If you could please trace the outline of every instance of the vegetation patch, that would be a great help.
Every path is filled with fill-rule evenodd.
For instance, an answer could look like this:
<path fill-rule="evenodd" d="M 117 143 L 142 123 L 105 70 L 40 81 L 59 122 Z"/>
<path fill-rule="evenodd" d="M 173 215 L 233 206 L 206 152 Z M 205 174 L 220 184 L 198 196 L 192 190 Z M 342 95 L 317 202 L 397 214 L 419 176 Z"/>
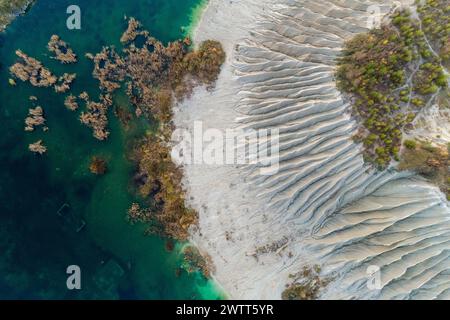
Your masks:
<path fill-rule="evenodd" d="M 96 175 L 104 175 L 107 171 L 107 164 L 106 160 L 100 157 L 96 156 L 95 156 L 93 157 L 92 158 L 89 167 L 90 172 Z"/>
<path fill-rule="evenodd" d="M 338 62 L 337 76 L 338 88 L 348 95 L 353 105 L 353 113 L 361 125 L 355 140 L 363 143 L 365 160 L 381 169 L 386 168 L 392 160 L 400 161 L 400 155 L 403 139 L 403 132 L 409 129 L 420 110 L 435 102 L 439 93 L 448 91 L 448 81 L 446 72 L 442 64 L 446 56 L 440 56 L 433 47 L 439 48 L 438 52 L 446 51 L 444 43 L 448 43 L 450 28 L 439 27 L 439 32 L 432 27 L 449 20 L 446 15 L 438 15 L 443 19 L 432 26 L 413 17 L 409 11 L 401 10 L 391 15 L 391 22 L 369 32 L 358 36 L 347 42 L 342 56 Z M 420 15 L 437 14 L 438 8 L 448 10 L 444 6 L 446 1 L 429 0 L 424 5 L 418 4 L 419 12 L 424 12 Z M 431 29 L 433 34 L 439 35 L 439 39 L 431 42 L 427 38 Z"/>
<path fill-rule="evenodd" d="M 148 224 L 149 226 L 147 233 L 170 237 L 179 240 L 187 240 L 189 236 L 189 230 L 191 226 L 197 225 L 198 219 L 198 215 L 196 211 L 186 206 L 185 201 L 185 194 L 182 188 L 182 171 L 173 163 L 170 153 L 170 147 L 159 138 L 154 136 L 148 136 L 135 148 L 132 158 L 137 164 L 137 172 L 134 180 L 138 188 L 139 194 L 143 200 L 150 209 L 147 214 L 140 214 L 140 221 Z"/>
<path fill-rule="evenodd" d="M 312 267 L 308 266 L 304 266 L 302 270 L 296 274 L 292 274 L 289 276 L 291 280 L 291 284 L 286 285 L 286 289 L 282 292 L 282 300 L 317 300 L 322 289 L 326 288 L 332 279 L 330 278 L 324 278 L 320 275 L 322 271 L 320 265 L 315 265 Z"/>
<path fill-rule="evenodd" d="M 398 167 L 401 170 L 412 170 L 427 178 L 439 187 L 446 195 L 448 200 L 450 200 L 450 172 L 449 168 L 450 164 L 450 143 L 447 147 L 435 146 L 427 142 L 422 141 L 406 140 L 405 143 L 405 148 L 402 153 L 402 159 Z"/>
<path fill-rule="evenodd" d="M 439 53 L 446 68 L 450 67 L 450 3 L 446 0 L 428 0 L 418 7 L 418 12 L 422 22 L 423 30 L 435 52 Z"/>
<path fill-rule="evenodd" d="M 182 187 L 182 170 L 174 164 L 171 158 L 171 149 L 168 143 L 171 139 L 173 130 L 172 117 L 172 107 L 177 99 L 181 99 L 190 94 L 195 85 L 212 86 L 217 79 L 221 66 L 225 60 L 225 54 L 219 42 L 205 40 L 196 51 L 190 50 L 191 42 L 189 38 L 170 43 L 166 46 L 149 35 L 148 31 L 144 30 L 139 22 L 131 17 L 126 31 L 121 38 L 124 48 L 125 57 L 121 58 L 111 49 L 105 47 L 101 56 L 104 63 L 100 63 L 99 55 L 94 56 L 95 67 L 94 76 L 98 78 L 105 91 L 111 92 L 117 89 L 122 81 L 126 81 L 127 94 L 135 108 L 136 117 L 144 116 L 156 120 L 159 124 L 156 134 L 150 134 L 137 143 L 130 157 L 137 164 L 137 171 L 134 179 L 140 196 L 151 212 L 140 212 L 140 220 L 149 224 L 148 233 L 156 234 L 179 240 L 187 240 L 189 236 L 189 229 L 198 224 L 198 213 L 185 205 L 185 193 Z M 136 41 L 139 37 L 143 45 L 139 46 Z M 124 69 L 117 71 L 117 66 Z M 105 67 L 111 71 L 104 72 Z M 110 67 L 116 65 L 115 69 Z"/>
<path fill-rule="evenodd" d="M 58 78 L 38 60 L 29 56 L 20 50 L 16 50 L 16 54 L 20 60 L 9 68 L 12 75 L 24 82 L 29 81 L 33 86 L 40 87 L 49 87 L 57 84 Z"/>
<path fill-rule="evenodd" d="M 211 258 L 209 255 L 200 253 L 200 251 L 195 247 L 191 245 L 187 245 L 183 250 L 184 262 L 183 260 L 182 268 L 189 273 L 199 272 L 206 278 L 210 278 L 215 269 Z"/>
<path fill-rule="evenodd" d="M 29 150 L 34 153 L 40 154 L 41 155 L 47 152 L 47 149 L 45 145 L 44 146 L 42 140 L 39 140 L 34 143 L 29 144 Z"/>

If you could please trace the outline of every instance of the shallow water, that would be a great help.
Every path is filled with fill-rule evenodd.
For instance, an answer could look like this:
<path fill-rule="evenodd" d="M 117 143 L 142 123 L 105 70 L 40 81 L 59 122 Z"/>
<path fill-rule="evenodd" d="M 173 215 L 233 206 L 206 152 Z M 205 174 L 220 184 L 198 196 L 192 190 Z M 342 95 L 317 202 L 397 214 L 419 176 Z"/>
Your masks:
<path fill-rule="evenodd" d="M 183 271 L 179 277 L 176 272 L 182 259 L 177 251 L 170 253 L 165 250 L 165 239 L 143 236 L 144 226 L 130 226 L 126 220 L 126 210 L 134 200 L 130 180 L 133 168 L 124 155 L 132 138 L 151 128 L 151 124 L 141 122 L 126 130 L 113 115 L 109 116 L 111 136 L 107 142 L 96 141 L 91 135 L 91 131 L 78 121 L 78 114 L 67 110 L 63 105 L 65 94 L 55 94 L 53 89 L 33 88 L 30 84 L 19 82 L 12 88 L 8 83 L 8 68 L 15 60 L 15 50 L 19 49 L 43 62 L 54 74 L 77 73 L 77 78 L 72 88 L 73 95 L 87 90 L 91 97 L 98 97 L 98 82 L 91 77 L 92 63 L 83 57 L 86 52 L 97 53 L 104 44 L 120 46 L 119 39 L 126 26 L 123 15 L 136 17 L 157 38 L 165 42 L 182 37 L 196 15 L 201 0 L 57 0 L 39 0 L 26 15 L 15 20 L 0 38 L 0 250 L 0 298 L 65 299 L 89 298 L 94 299 L 163 299 L 217 298 L 222 297 L 212 281 L 207 281 L 197 274 L 189 275 Z M 57 34 L 71 46 L 80 58 L 77 64 L 67 66 L 49 58 L 46 44 L 52 34 Z M 24 133 L 24 120 L 32 104 L 28 98 L 34 94 L 45 111 L 49 132 L 44 133 L 39 129 L 31 133 Z M 80 265 L 82 274 L 82 290 L 69 291 L 66 287 L 66 268 L 70 265 Z M 66 29 L 66 8 L 72 4 L 80 5 L 82 15 L 82 30 Z M 108 160 L 108 174 L 97 178 L 88 172 L 89 159 L 94 155 L 100 155 Z M 49 151 L 43 156 L 37 156 L 27 150 L 28 144 L 42 138 Z M 127 107 L 127 98 L 120 92 L 114 103 Z M 56 214 L 65 203 L 71 208 L 61 210 L 62 216 Z M 87 225 L 82 231 L 76 232 L 84 221 Z"/>

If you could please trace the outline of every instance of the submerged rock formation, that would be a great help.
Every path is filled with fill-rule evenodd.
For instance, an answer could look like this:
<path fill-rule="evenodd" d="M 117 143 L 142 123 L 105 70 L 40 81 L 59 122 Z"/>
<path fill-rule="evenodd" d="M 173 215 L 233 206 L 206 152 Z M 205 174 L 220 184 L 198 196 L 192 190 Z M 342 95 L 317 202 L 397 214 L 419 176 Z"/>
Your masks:
<path fill-rule="evenodd" d="M 127 218 L 130 223 L 134 224 L 138 222 L 147 223 L 152 220 L 152 215 L 150 210 L 145 208 L 142 208 L 139 204 L 135 203 L 134 202 L 128 210 L 127 214 Z"/>

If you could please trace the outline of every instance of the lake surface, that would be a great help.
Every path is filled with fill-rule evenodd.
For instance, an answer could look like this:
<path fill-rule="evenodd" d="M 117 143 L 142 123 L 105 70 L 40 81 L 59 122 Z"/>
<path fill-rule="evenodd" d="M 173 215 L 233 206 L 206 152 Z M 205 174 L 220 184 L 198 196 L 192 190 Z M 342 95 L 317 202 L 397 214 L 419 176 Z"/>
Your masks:
<path fill-rule="evenodd" d="M 151 129 L 153 125 L 142 120 L 125 129 L 110 110 L 110 138 L 105 143 L 95 140 L 90 129 L 82 125 L 78 119 L 79 112 L 73 113 L 62 105 L 66 94 L 56 94 L 52 88 L 37 88 L 17 80 L 17 86 L 10 86 L 8 67 L 16 61 L 15 50 L 20 49 L 30 56 L 39 60 L 55 74 L 76 73 L 77 77 L 71 91 L 75 96 L 86 90 L 95 101 L 98 96 L 98 81 L 92 78 L 93 63 L 84 57 L 85 52 L 96 53 L 105 45 L 120 47 L 119 38 L 127 26 L 123 15 L 136 17 L 152 35 L 166 43 L 184 36 L 197 16 L 202 0 L 38 0 L 27 14 L 16 19 L 0 37 L 0 290 L 0 299 L 214 299 L 222 297 L 214 283 L 205 279 L 200 275 L 177 272 L 183 259 L 178 249 L 184 244 L 178 244 L 172 253 L 165 249 L 166 239 L 144 235 L 145 226 L 139 225 L 131 226 L 126 220 L 126 211 L 135 199 L 131 182 L 134 166 L 127 160 L 126 152 L 134 138 Z M 46 46 L 52 34 L 57 34 L 73 48 L 80 58 L 76 65 L 64 65 L 50 58 Z M 32 95 L 38 97 L 38 104 L 43 107 L 49 131 L 24 132 L 24 120 L 32 103 L 29 99 Z M 81 269 L 82 289 L 70 291 L 66 286 L 66 267 L 77 264 Z M 67 30 L 66 25 L 66 7 L 76 3 L 81 9 L 81 30 Z M 108 160 L 108 174 L 96 177 L 88 171 L 91 156 L 100 156 Z M 28 152 L 28 144 L 42 139 L 48 150 L 42 157 Z M 127 96 L 120 92 L 115 96 L 115 105 L 128 106 Z"/>

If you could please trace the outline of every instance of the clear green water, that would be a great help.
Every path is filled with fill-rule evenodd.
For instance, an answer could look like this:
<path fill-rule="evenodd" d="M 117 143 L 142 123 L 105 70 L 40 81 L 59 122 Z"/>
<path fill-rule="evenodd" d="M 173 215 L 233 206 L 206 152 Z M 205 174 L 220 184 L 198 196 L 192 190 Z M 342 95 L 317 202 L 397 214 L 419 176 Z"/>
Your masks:
<path fill-rule="evenodd" d="M 91 77 L 92 63 L 83 57 L 86 52 L 97 53 L 103 45 L 119 45 L 119 37 L 126 27 L 124 15 L 136 17 L 157 38 L 165 42 L 181 37 L 192 21 L 191 15 L 203 0 L 38 0 L 28 14 L 15 20 L 0 38 L 0 298 L 63 299 L 213 299 L 222 297 L 213 282 L 205 280 L 198 274 L 176 273 L 182 259 L 177 251 L 170 253 L 165 250 L 165 240 L 143 235 L 144 226 L 130 226 L 125 219 L 127 209 L 134 199 L 129 179 L 134 169 L 124 155 L 132 138 L 151 126 L 141 122 L 125 130 L 114 116 L 110 115 L 111 138 L 106 142 L 100 142 L 91 137 L 91 130 L 79 124 L 78 114 L 67 111 L 63 105 L 64 95 L 54 93 L 52 89 L 33 88 L 30 84 L 18 82 L 15 88 L 8 84 L 8 68 L 15 60 L 14 51 L 19 48 L 29 55 L 40 60 L 56 74 L 75 72 L 78 77 L 71 91 L 76 94 L 86 90 L 93 97 L 98 97 L 98 82 Z M 57 34 L 67 41 L 79 56 L 77 65 L 64 66 L 49 58 L 46 46 L 51 34 Z M 29 95 L 37 96 L 46 116 L 49 132 L 24 133 L 24 120 L 31 105 Z M 66 287 L 66 267 L 73 264 L 80 265 L 82 274 L 82 291 L 69 291 Z M 82 30 L 67 30 L 66 25 L 66 7 L 72 4 L 80 5 L 82 13 Z M 92 155 L 100 155 L 108 159 L 109 172 L 104 176 L 95 178 L 86 168 Z M 42 138 L 49 151 L 43 156 L 36 156 L 27 150 L 28 144 Z M 127 97 L 119 93 L 114 103 L 127 106 Z M 64 218 L 56 213 L 66 202 L 71 208 L 64 211 Z M 76 231 L 83 220 L 87 226 L 80 232 Z"/>

